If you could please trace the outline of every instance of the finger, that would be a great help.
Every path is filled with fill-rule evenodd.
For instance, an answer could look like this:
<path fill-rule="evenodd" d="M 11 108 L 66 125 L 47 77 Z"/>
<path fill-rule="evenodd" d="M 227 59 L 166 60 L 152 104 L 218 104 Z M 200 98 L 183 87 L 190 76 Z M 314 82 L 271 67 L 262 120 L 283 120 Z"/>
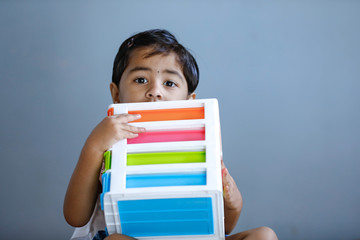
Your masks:
<path fill-rule="evenodd" d="M 224 187 L 223 185 L 223 196 L 225 200 L 226 201 L 230 201 L 231 197 L 231 187 L 229 185 L 225 185 Z"/>
<path fill-rule="evenodd" d="M 139 136 L 139 134 L 130 132 L 126 132 L 128 133 L 124 134 L 125 138 L 130 139 L 135 138 Z"/>
<path fill-rule="evenodd" d="M 226 167 L 226 171 L 225 175 L 227 176 L 225 176 L 227 184 L 229 185 L 232 190 L 236 185 L 236 183 L 232 176 L 230 174 L 227 168 Z"/>
<path fill-rule="evenodd" d="M 118 114 L 120 115 L 109 116 L 117 119 L 122 123 L 126 123 L 131 122 L 137 120 L 141 118 L 141 115 L 139 114 Z"/>
<path fill-rule="evenodd" d="M 222 182 L 223 188 L 228 185 L 229 185 L 229 183 L 227 175 L 227 168 L 223 168 L 222 171 Z"/>
<path fill-rule="evenodd" d="M 228 169 L 226 168 L 222 171 L 223 173 L 223 188 L 228 187 L 230 191 L 235 185 L 235 182 L 232 177 L 229 173 Z"/>
<path fill-rule="evenodd" d="M 221 167 L 222 169 L 226 168 L 223 160 L 221 158 Z"/>
<path fill-rule="evenodd" d="M 221 173 L 223 180 L 226 178 L 225 173 L 227 169 L 224 167 L 223 169 L 222 167 Z"/>
<path fill-rule="evenodd" d="M 129 132 L 136 133 L 141 133 L 146 131 L 146 129 L 142 127 L 137 127 L 130 125 L 126 124 L 122 124 L 122 129 Z"/>
<path fill-rule="evenodd" d="M 224 194 L 224 196 L 226 199 L 230 199 L 231 193 L 230 194 L 231 189 L 229 185 L 225 185 L 227 186 L 224 186 L 223 190 Z"/>

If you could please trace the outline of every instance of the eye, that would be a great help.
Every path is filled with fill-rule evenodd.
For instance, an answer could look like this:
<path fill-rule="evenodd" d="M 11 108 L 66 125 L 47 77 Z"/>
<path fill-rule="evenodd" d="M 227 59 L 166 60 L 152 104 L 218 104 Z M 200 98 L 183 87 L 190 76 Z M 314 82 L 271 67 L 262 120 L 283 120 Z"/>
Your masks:
<path fill-rule="evenodd" d="M 148 80 L 144 78 L 139 78 L 135 79 L 135 82 L 140 84 L 144 84 L 148 82 Z"/>
<path fill-rule="evenodd" d="M 164 82 L 164 85 L 168 87 L 173 87 L 177 86 L 175 82 L 171 81 L 168 81 Z"/>

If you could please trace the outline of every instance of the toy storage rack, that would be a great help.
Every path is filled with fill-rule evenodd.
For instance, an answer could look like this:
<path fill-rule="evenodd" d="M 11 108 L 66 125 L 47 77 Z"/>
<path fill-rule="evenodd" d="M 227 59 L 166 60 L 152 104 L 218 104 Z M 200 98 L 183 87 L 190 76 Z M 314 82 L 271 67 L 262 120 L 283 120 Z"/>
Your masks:
<path fill-rule="evenodd" d="M 221 175 L 220 146 L 220 126 L 218 104 L 217 99 L 174 101 L 143 103 L 113 104 L 109 106 L 108 115 L 113 115 L 126 113 L 143 115 L 140 119 L 129 124 L 144 127 L 146 132 L 133 139 L 122 140 L 117 143 L 104 155 L 106 172 L 102 175 L 103 192 L 101 196 L 101 204 L 104 211 L 107 230 L 109 234 L 116 233 L 121 233 L 141 239 L 224 239 L 224 217 Z"/>

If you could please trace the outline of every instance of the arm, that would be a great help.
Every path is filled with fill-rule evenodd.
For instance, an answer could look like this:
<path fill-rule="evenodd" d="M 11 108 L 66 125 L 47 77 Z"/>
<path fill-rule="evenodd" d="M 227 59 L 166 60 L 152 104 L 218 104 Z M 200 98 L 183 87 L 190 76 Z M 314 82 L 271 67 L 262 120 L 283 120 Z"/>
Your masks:
<path fill-rule="evenodd" d="M 243 203 L 241 194 L 237 187 L 237 186 L 234 180 L 229 173 L 228 169 L 227 169 L 222 161 L 221 163 L 222 165 L 223 192 L 224 198 L 224 204 L 225 226 L 225 233 L 228 234 L 233 230 L 236 225 L 242 209 Z"/>
<path fill-rule="evenodd" d="M 72 226 L 77 227 L 85 225 L 89 220 L 92 214 L 97 198 L 97 197 L 101 190 L 100 184 L 98 180 L 104 152 L 111 148 L 112 145 L 121 140 L 127 138 L 133 138 L 138 136 L 138 133 L 144 132 L 145 128 L 140 128 L 128 125 L 127 123 L 141 117 L 138 115 L 122 114 L 114 116 L 107 117 L 96 126 L 86 141 L 80 155 L 79 159 L 69 183 L 64 202 L 63 211 L 66 221 Z"/>

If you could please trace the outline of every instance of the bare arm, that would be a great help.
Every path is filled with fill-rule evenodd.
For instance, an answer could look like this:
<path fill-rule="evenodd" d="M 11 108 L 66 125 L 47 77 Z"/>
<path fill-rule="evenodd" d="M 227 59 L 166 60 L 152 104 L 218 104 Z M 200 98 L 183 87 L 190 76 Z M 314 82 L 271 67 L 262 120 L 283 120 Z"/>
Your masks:
<path fill-rule="evenodd" d="M 230 234 L 233 229 L 234 229 L 236 225 L 242 209 L 243 203 L 241 194 L 237 187 L 237 186 L 234 180 L 231 176 L 228 170 L 222 161 L 222 172 L 223 186 L 224 204 L 225 226 L 225 232 L 226 234 Z"/>
<path fill-rule="evenodd" d="M 69 183 L 64 202 L 63 210 L 66 221 L 72 226 L 77 227 L 85 225 L 89 220 L 92 214 L 96 201 L 98 195 L 100 191 L 99 175 L 103 157 L 103 153 L 109 149 L 112 145 L 121 140 L 127 138 L 133 138 L 138 136 L 138 133 L 144 132 L 145 128 L 139 128 L 128 125 L 127 123 L 141 117 L 137 115 L 123 114 L 115 116 L 107 117 L 95 127 L 85 143 L 74 171 Z"/>

